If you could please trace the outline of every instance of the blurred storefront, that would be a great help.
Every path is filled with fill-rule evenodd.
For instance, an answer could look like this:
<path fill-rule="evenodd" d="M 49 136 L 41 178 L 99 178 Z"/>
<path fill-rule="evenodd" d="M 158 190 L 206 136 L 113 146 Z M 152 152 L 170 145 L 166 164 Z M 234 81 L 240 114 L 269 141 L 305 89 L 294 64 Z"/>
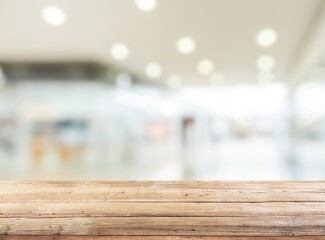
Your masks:
<path fill-rule="evenodd" d="M 54 178 L 93 179 L 260 179 L 312 179 L 324 177 L 325 168 L 324 159 L 324 111 L 313 101 L 325 102 L 325 85 L 321 83 L 305 84 L 298 88 L 291 103 L 288 90 L 284 84 L 253 85 L 213 87 L 195 86 L 174 90 L 151 86 L 136 85 L 127 87 L 118 87 L 91 81 L 68 82 L 48 81 L 38 82 L 27 81 L 1 90 L 0 123 L 0 150 L 1 178 L 31 178 L 50 179 Z"/>

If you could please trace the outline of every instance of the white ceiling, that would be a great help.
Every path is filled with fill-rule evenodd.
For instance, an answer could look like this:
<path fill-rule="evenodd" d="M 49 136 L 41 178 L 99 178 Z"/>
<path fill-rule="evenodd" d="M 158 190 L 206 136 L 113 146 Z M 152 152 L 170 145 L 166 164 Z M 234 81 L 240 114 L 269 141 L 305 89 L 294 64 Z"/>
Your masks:
<path fill-rule="evenodd" d="M 298 71 L 295 59 L 298 55 L 314 22 L 315 14 L 323 0 L 158 0 L 158 6 L 154 11 L 146 13 L 139 11 L 132 0 L 31 0 L 27 1 L 15 0 L 0 0 L 0 60 L 65 60 L 88 59 L 97 60 L 124 68 L 145 79 L 144 69 L 147 63 L 154 61 L 160 63 L 163 69 L 163 75 L 159 81 L 165 81 L 170 74 L 178 74 L 187 82 L 194 82 L 207 83 L 209 78 L 198 75 L 196 66 L 198 61 L 204 57 L 213 60 L 217 70 L 225 74 L 229 82 L 239 82 L 256 81 L 256 75 L 258 71 L 255 65 L 256 59 L 263 54 L 269 54 L 275 57 L 276 65 L 274 72 L 277 80 L 285 81 L 289 78 L 287 74 L 289 68 Z M 41 13 L 43 8 L 49 4 L 53 4 L 63 9 L 67 19 L 66 24 L 59 27 L 52 27 L 43 21 Z M 263 28 L 272 28 L 277 31 L 279 38 L 277 43 L 271 48 L 260 48 L 255 41 L 256 34 Z M 192 55 L 183 55 L 178 52 L 176 46 L 177 40 L 183 36 L 192 36 L 198 46 Z M 130 57 L 124 61 L 118 62 L 110 57 L 110 47 L 117 42 L 123 42 L 130 48 Z"/>

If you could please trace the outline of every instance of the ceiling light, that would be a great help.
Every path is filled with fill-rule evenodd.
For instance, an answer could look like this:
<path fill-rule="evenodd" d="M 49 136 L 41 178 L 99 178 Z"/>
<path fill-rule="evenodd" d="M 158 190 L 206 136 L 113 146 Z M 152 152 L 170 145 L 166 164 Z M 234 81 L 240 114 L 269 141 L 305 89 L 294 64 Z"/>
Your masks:
<path fill-rule="evenodd" d="M 263 83 L 269 83 L 273 81 L 274 77 L 272 73 L 270 72 L 260 72 L 257 76 L 257 78 L 258 82 Z"/>
<path fill-rule="evenodd" d="M 129 51 L 126 45 L 125 45 L 121 43 L 117 43 L 113 45 L 111 49 L 111 55 L 117 60 L 125 60 L 129 55 Z"/>
<path fill-rule="evenodd" d="M 147 12 L 152 11 L 157 5 L 157 0 L 135 0 L 135 3 L 138 9 L 142 11 Z"/>
<path fill-rule="evenodd" d="M 268 71 L 272 70 L 275 64 L 274 58 L 271 56 L 267 55 L 264 55 L 259 58 L 258 59 L 256 63 L 257 66 L 260 71 Z"/>
<path fill-rule="evenodd" d="M 196 46 L 194 40 L 192 38 L 188 37 L 184 37 L 180 39 L 179 40 L 177 44 L 177 47 L 180 52 L 184 54 L 189 54 L 194 51 Z"/>
<path fill-rule="evenodd" d="M 49 24 L 53 26 L 59 26 L 63 24 L 64 24 L 66 18 L 64 12 L 59 8 L 55 6 L 48 6 L 43 9 L 42 15 L 45 21 Z"/>
<path fill-rule="evenodd" d="M 257 43 L 262 47 L 268 47 L 272 46 L 276 42 L 278 37 L 277 38 L 277 33 L 272 29 L 263 29 L 263 30 L 259 32 L 256 38 Z"/>
<path fill-rule="evenodd" d="M 199 61 L 197 68 L 198 66 L 198 71 L 203 75 L 208 75 L 212 73 L 214 69 L 214 65 L 212 61 L 207 59 L 206 59 Z"/>
<path fill-rule="evenodd" d="M 157 63 L 149 63 L 146 67 L 145 71 L 148 77 L 154 79 L 156 79 L 160 77 L 162 73 L 162 69 L 160 65 Z"/>
<path fill-rule="evenodd" d="M 221 73 L 217 72 L 213 74 L 212 74 L 210 78 L 210 83 L 214 85 L 220 85 L 224 84 L 226 79 L 225 80 L 225 76 Z"/>
<path fill-rule="evenodd" d="M 182 78 L 180 76 L 176 75 L 170 75 L 167 79 L 167 83 L 170 88 L 177 88 L 181 86 L 182 84 Z"/>

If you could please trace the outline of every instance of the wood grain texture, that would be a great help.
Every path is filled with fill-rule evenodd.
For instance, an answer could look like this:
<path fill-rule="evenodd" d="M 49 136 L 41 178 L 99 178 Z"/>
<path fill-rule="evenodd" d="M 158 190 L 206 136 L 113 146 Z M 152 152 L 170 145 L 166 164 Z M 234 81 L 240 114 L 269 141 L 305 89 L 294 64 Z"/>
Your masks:
<path fill-rule="evenodd" d="M 27 236 L 46 240 L 59 239 L 71 240 L 82 239 L 122 240 L 133 239 L 183 240 L 188 239 L 222 240 L 235 239 L 239 240 L 254 239 L 310 239 L 325 239 L 325 182 L 206 182 L 202 181 L 184 182 L 132 182 L 121 181 L 107 182 L 103 181 L 85 182 L 38 182 L 18 181 L 16 182 L 0 182 L 0 240 L 28 239 Z"/>
<path fill-rule="evenodd" d="M 324 240 L 325 237 L 319 236 L 297 237 L 213 237 L 191 236 L 185 236 L 187 237 L 181 236 L 0 236 L 0 240 L 296 240 L 294 239 L 303 240 Z"/>
<path fill-rule="evenodd" d="M 325 237 L 319 236 L 297 237 L 219 237 L 185 236 L 128 236 L 0 236 L 0 240 L 296 240 L 294 239 L 303 240 L 324 240 Z"/>

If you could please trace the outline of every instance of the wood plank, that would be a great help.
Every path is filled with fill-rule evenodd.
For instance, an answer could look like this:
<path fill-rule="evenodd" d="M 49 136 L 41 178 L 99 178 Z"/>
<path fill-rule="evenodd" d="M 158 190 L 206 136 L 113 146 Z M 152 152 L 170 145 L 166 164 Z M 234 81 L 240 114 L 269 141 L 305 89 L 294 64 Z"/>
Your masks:
<path fill-rule="evenodd" d="M 0 184 L 0 203 L 25 202 L 105 202 L 111 201 L 154 202 L 258 202 L 325 202 L 324 196 L 325 192 L 324 182 L 289 182 L 285 183 L 259 182 L 255 185 L 251 182 L 225 182 L 190 182 L 187 185 L 185 182 L 175 183 L 163 183 L 155 182 L 151 183 L 141 182 L 130 182 L 130 186 L 125 183 L 116 182 L 75 182 L 71 183 L 67 182 L 59 183 L 61 182 L 38 182 L 34 183 L 28 182 L 15 182 L 14 188 L 7 182 Z M 203 186 L 206 183 L 207 187 Z"/>
<path fill-rule="evenodd" d="M 213 237 L 191 236 L 185 236 L 187 237 L 181 236 L 0 236 L 0 240 L 294 240 L 298 237 Z M 299 240 L 324 240 L 325 237 L 317 236 L 310 236 L 306 237 L 299 237 Z"/>
<path fill-rule="evenodd" d="M 164 189 L 164 190 L 173 189 L 203 189 L 207 190 L 210 189 L 219 190 L 224 189 L 229 190 L 233 189 L 237 190 L 246 189 L 250 190 L 253 189 L 259 189 L 263 190 L 268 189 L 279 189 L 284 191 L 297 190 L 305 191 L 316 190 L 320 190 L 324 191 L 324 181 L 312 182 L 314 181 L 287 181 L 283 182 L 279 181 L 210 181 L 178 181 L 174 182 L 146 181 L 147 182 L 139 181 L 63 181 L 39 181 L 35 182 L 31 181 L 13 181 L 15 182 L 2 181 L 0 184 L 0 190 L 4 189 L 8 191 L 17 189 L 21 190 L 33 188 L 36 190 L 45 186 L 49 189 L 53 187 L 62 189 L 67 188 L 82 189 L 85 187 L 95 187 L 100 190 L 100 189 L 107 190 L 107 188 L 133 188 L 131 189 L 141 188 Z M 12 187 L 14 183 L 15 188 Z"/>
<path fill-rule="evenodd" d="M 0 218 L 0 234 L 5 235 L 127 235 L 176 236 L 274 236 L 325 236 L 325 218 L 316 216 L 306 216 L 296 217 L 280 216 L 248 217 L 232 217 L 112 217 L 108 218 L 104 217 L 99 218 L 95 217 L 81 218 L 77 217 L 71 218 Z"/>
<path fill-rule="evenodd" d="M 15 182 L 0 182 L 0 239 L 8 239 L 15 237 L 40 236 L 47 240 L 46 235 L 50 239 L 79 239 L 73 236 L 95 236 L 111 237 L 106 239 L 126 239 L 137 236 L 141 239 L 171 239 L 175 240 L 192 239 L 229 239 L 246 239 L 252 239 L 252 237 L 262 237 L 262 239 L 276 239 L 280 237 L 299 237 L 299 239 L 324 239 L 325 233 L 325 182 L 203 182 L 125 182 L 121 181 L 71 182 L 42 182 L 19 181 Z"/>
<path fill-rule="evenodd" d="M 244 203 L 240 204 L 232 203 L 146 203 L 121 203 L 109 202 L 107 203 L 53 203 L 49 204 L 45 203 L 0 203 L 0 218 L 14 218 L 22 216 L 29 218 L 62 218 L 83 217 L 156 217 L 211 217 L 254 216 L 259 217 L 267 215 L 272 216 L 287 216 L 318 215 L 325 218 L 325 203 L 300 203 L 294 202 L 290 203 L 286 202 L 280 203 Z"/>
<path fill-rule="evenodd" d="M 181 236 L 28 236 L 0 236 L 0 240 L 293 240 L 297 239 L 302 240 L 324 240 L 325 237 L 320 236 L 296 237 L 215 237 L 193 236 L 185 236 L 187 237 Z"/>

